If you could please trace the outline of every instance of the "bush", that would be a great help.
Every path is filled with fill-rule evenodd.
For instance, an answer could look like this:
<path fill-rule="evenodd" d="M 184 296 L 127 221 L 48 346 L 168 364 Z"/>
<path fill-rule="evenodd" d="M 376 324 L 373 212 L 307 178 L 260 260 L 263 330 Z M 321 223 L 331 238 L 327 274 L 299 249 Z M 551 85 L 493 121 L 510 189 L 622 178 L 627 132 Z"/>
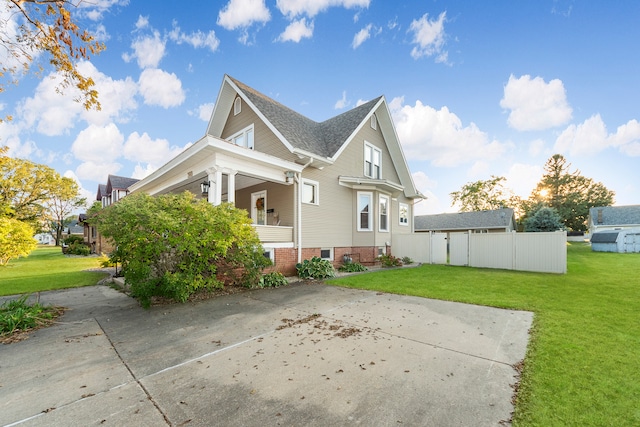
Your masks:
<path fill-rule="evenodd" d="M 113 205 L 93 213 L 89 218 L 89 222 L 96 225 L 102 235 L 112 239 L 117 249 L 111 260 L 120 260 L 124 277 L 131 289 L 132 295 L 138 298 L 143 307 L 149 307 L 153 296 L 166 297 L 185 302 L 190 295 L 201 289 L 221 288 L 230 284 L 252 287 L 259 285 L 262 269 L 270 264 L 270 260 L 264 257 L 262 247 L 246 211 L 236 208 L 230 204 L 212 205 L 205 200 L 199 200 L 191 193 L 185 192 L 180 194 L 168 194 L 153 197 L 142 193 L 129 195 Z"/>
<path fill-rule="evenodd" d="M 346 263 L 339 267 L 339 271 L 344 272 L 360 272 L 367 271 L 367 268 L 361 264 L 356 262 L 356 263 L 350 262 L 352 263 Z"/>
<path fill-rule="evenodd" d="M 37 246 L 36 240 L 33 238 L 34 232 L 33 228 L 26 223 L 10 218 L 6 218 L 0 217 L 0 266 L 6 265 L 11 259 L 18 258 L 22 256 L 28 256 Z"/>
<path fill-rule="evenodd" d="M 335 276 L 335 271 L 332 263 L 328 260 L 322 259 L 316 256 L 315 256 L 310 259 L 305 260 L 301 263 L 296 264 L 298 276 L 303 279 L 323 279 L 333 277 Z"/>
<path fill-rule="evenodd" d="M 265 274 L 261 277 L 260 281 L 259 286 L 263 288 L 270 287 L 277 287 L 281 286 L 288 285 L 288 281 L 282 273 L 278 272 L 272 272 Z"/>
<path fill-rule="evenodd" d="M 68 245 L 66 246 L 71 246 L 74 244 L 84 244 L 84 238 L 81 236 L 75 235 L 71 235 L 63 239 L 63 244 Z"/>
<path fill-rule="evenodd" d="M 407 256 L 406 256 L 401 259 L 401 260 L 404 265 L 413 264 L 414 262 L 414 260 Z"/>
<path fill-rule="evenodd" d="M 403 265 L 402 261 L 401 259 L 390 254 L 389 255 L 385 254 L 378 256 L 378 259 L 383 267 L 387 268 L 392 267 L 399 267 Z"/>

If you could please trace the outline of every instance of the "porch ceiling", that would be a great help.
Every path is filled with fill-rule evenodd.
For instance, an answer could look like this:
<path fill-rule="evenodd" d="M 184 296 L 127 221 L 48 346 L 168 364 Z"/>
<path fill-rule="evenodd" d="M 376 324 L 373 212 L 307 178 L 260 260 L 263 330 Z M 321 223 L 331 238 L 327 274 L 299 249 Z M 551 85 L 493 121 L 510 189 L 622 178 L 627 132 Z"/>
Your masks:
<path fill-rule="evenodd" d="M 301 172 L 304 166 L 270 155 L 234 145 L 227 141 L 207 135 L 150 175 L 130 187 L 131 192 L 145 192 L 151 194 L 158 194 L 170 192 L 176 190 L 188 190 L 197 194 L 200 190 L 200 183 L 207 179 L 208 171 L 212 168 L 218 168 L 224 171 L 223 179 L 226 179 L 226 174 L 236 172 L 236 189 L 240 189 L 254 185 L 261 182 L 268 181 L 286 184 L 285 171 Z"/>

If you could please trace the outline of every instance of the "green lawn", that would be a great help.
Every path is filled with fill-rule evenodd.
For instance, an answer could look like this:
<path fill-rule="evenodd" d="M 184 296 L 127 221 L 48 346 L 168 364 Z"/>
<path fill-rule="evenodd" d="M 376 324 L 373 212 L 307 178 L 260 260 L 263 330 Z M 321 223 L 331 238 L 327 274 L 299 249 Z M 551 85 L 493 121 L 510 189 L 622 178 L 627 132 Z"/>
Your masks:
<path fill-rule="evenodd" d="M 455 301 L 513 309 L 534 311 L 535 316 L 513 422 L 517 426 L 640 426 L 640 254 L 594 253 L 587 244 L 573 244 L 568 247 L 568 273 L 564 275 L 545 274 L 435 265 L 426 265 L 418 268 L 389 270 L 331 280 L 327 282 L 334 285 Z"/>
<path fill-rule="evenodd" d="M 87 269 L 99 267 L 98 257 L 69 257 L 62 254 L 60 247 L 39 247 L 27 257 L 11 261 L 8 265 L 0 268 L 0 296 L 28 293 L 50 290 L 94 285 L 100 280 L 105 277 L 105 273 L 82 271 Z"/>

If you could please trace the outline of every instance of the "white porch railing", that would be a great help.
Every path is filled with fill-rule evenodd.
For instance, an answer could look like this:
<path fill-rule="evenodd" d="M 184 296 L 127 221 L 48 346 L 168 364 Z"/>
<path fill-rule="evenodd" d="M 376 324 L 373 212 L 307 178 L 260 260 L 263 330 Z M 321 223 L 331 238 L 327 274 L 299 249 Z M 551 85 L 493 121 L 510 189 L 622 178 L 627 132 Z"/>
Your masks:
<path fill-rule="evenodd" d="M 259 238 L 262 243 L 293 243 L 293 227 L 287 226 L 279 226 L 259 225 L 253 224 L 258 234 Z"/>

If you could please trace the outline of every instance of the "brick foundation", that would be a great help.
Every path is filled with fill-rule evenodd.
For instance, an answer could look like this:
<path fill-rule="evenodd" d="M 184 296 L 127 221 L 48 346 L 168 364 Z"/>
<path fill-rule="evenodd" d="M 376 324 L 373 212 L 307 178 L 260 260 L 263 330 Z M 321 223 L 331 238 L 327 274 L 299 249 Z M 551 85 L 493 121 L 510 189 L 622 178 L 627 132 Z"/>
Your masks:
<path fill-rule="evenodd" d="M 349 255 L 353 261 L 366 266 L 377 265 L 378 247 L 364 246 L 366 247 L 333 247 L 333 264 L 336 269 L 344 263 L 343 260 L 344 255 Z M 275 264 L 264 272 L 277 271 L 282 273 L 286 276 L 294 276 L 298 273 L 295 267 L 297 263 L 297 249 L 293 248 L 275 248 L 274 253 Z M 309 259 L 315 256 L 321 257 L 321 248 L 302 248 L 302 260 Z M 387 246 L 386 251 L 390 255 L 391 248 Z"/>

